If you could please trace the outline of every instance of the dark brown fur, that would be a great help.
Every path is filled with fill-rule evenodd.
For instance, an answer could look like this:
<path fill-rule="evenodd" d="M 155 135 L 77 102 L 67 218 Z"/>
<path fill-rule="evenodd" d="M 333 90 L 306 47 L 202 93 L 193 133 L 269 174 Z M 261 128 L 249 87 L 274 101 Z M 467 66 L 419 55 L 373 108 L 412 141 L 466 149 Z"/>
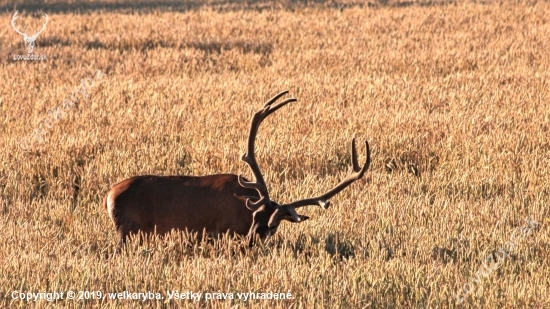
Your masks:
<path fill-rule="evenodd" d="M 247 208 L 244 201 L 234 195 L 258 197 L 257 190 L 244 188 L 238 184 L 238 175 L 228 174 L 197 176 L 157 176 L 145 175 L 133 177 L 116 184 L 104 198 L 105 207 L 115 225 L 120 240 L 119 247 L 124 244 L 129 234 L 136 234 L 141 231 L 147 234 L 155 233 L 162 235 L 175 230 L 203 233 L 203 231 L 210 235 L 218 235 L 224 233 L 246 236 L 250 229 L 253 219 L 253 211 Z"/>

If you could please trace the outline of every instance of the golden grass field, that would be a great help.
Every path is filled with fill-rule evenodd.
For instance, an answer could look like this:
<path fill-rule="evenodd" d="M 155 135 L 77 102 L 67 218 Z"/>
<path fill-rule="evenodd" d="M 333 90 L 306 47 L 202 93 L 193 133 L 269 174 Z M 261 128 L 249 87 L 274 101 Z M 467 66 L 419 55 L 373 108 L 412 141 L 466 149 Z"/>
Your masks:
<path fill-rule="evenodd" d="M 517 3 L 348 2 L 256 1 L 165 2 L 95 1 L 25 1 L 15 4 L 2 0 L 0 4 L 0 142 L 0 307 L 63 308 L 489 308 L 550 308 L 550 263 L 550 4 L 541 2 Z M 352 138 L 371 143 L 373 164 L 367 174 L 333 199 L 331 208 L 307 207 L 299 212 L 313 218 L 301 224 L 282 223 L 275 237 L 248 250 L 240 250 L 238 238 L 208 243 L 192 242 L 179 233 L 145 243 L 132 242 L 121 255 L 113 255 L 117 242 L 114 226 L 103 207 L 103 198 L 113 184 L 135 175 L 204 175 L 220 173 L 252 174 L 240 158 L 245 150 L 250 118 L 271 97 L 286 88 L 299 100 L 266 119 L 257 137 L 256 153 L 273 198 L 281 203 L 321 194 L 335 185 L 349 172 L 349 144 Z M 26 293 L 72 291 L 160 293 L 162 300 L 94 300 L 24 301 L 11 297 Z M 40 30 L 47 12 L 50 22 L 37 39 L 34 53 L 47 55 L 47 61 L 13 61 L 13 54 L 27 54 L 21 37 L 9 25 L 15 10 L 19 10 L 18 26 L 30 32 Z M 47 111 L 61 107 L 83 80 L 87 81 L 88 100 L 80 93 L 73 94 L 80 102 L 53 120 Z M 291 292 L 292 300 L 242 300 L 236 293 Z M 203 293 L 200 302 L 168 298 L 168 291 Z M 507 245 L 518 232 L 528 232 L 512 250 Z M 218 300 L 217 292 L 234 295 L 234 300 Z M 493 270 L 480 276 L 479 270 L 489 265 Z M 364 149 L 359 147 L 360 163 L 365 159 Z M 206 293 L 215 298 L 205 302 Z"/>

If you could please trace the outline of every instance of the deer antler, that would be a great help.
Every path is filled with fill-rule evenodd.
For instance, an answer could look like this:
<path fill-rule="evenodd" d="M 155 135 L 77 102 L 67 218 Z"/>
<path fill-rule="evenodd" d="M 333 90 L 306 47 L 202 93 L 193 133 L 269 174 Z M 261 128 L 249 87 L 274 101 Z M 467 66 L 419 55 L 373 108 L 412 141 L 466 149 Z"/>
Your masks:
<path fill-rule="evenodd" d="M 19 34 L 23 36 L 26 41 L 32 41 L 36 40 L 36 39 L 40 33 L 44 31 L 48 22 L 49 18 L 47 14 L 44 14 L 46 21 L 43 25 L 42 29 L 37 33 L 35 32 L 32 36 L 28 36 L 26 32 L 26 30 L 24 33 L 19 31 L 15 24 L 18 17 L 18 11 L 16 11 L 12 18 L 11 23 L 12 26 L 15 31 Z"/>
<path fill-rule="evenodd" d="M 16 19 L 20 16 L 17 16 L 18 12 L 19 11 L 16 11 L 12 18 L 11 23 L 12 26 L 15 31 L 19 34 L 25 37 L 29 37 L 28 36 L 25 31 L 25 33 L 20 32 L 16 26 L 15 27 Z"/>
<path fill-rule="evenodd" d="M 351 148 L 352 173 L 348 175 L 348 176 L 332 189 L 320 196 L 312 198 L 297 201 L 280 206 L 288 208 L 291 213 L 296 214 L 294 209 L 305 206 L 312 205 L 318 205 L 325 209 L 327 209 L 330 205 L 329 199 L 344 189 L 355 181 L 363 177 L 364 173 L 368 170 L 371 162 L 371 155 L 369 145 L 367 141 L 365 142 L 366 152 L 366 161 L 364 165 L 360 167 L 357 160 L 357 153 L 355 145 L 355 139 L 352 139 Z"/>
<path fill-rule="evenodd" d="M 47 14 L 44 14 L 46 19 L 46 21 L 43 25 L 42 29 L 37 33 L 35 32 L 30 38 L 34 40 L 37 38 L 40 33 L 44 31 L 48 22 L 49 18 Z"/>
<path fill-rule="evenodd" d="M 257 209 L 269 201 L 269 196 L 267 187 L 255 157 L 255 140 L 260 124 L 265 118 L 285 105 L 289 103 L 297 101 L 295 98 L 289 98 L 275 105 L 271 105 L 281 97 L 288 93 L 288 91 L 283 91 L 269 100 L 260 111 L 256 112 L 252 119 L 250 129 L 247 152 L 243 155 L 242 160 L 248 164 L 252 171 L 257 182 L 249 182 L 243 179 L 242 175 L 239 175 L 238 182 L 242 187 L 256 189 L 260 196 L 260 198 L 252 203 L 251 197 L 246 197 L 246 205 L 249 209 L 253 210 Z"/>

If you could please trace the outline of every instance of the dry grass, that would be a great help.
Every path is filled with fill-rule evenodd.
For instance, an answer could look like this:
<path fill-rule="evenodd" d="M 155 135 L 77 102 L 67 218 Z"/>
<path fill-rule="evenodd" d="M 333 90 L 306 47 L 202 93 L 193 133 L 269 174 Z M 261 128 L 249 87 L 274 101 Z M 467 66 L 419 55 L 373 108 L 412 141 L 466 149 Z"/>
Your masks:
<path fill-rule="evenodd" d="M 280 301 L 201 301 L 201 306 L 216 308 L 443 308 L 459 306 L 452 294 L 460 291 L 492 252 L 498 251 L 529 216 L 541 223 L 498 268 L 474 288 L 461 306 L 492 308 L 549 308 L 550 102 L 550 5 L 546 3 L 513 4 L 461 3 L 428 6 L 308 4 L 300 1 L 195 4 L 189 1 L 171 11 L 169 5 L 134 11 L 99 1 L 77 2 L 88 10 L 47 10 L 58 2 L 44 1 L 20 11 L 19 25 L 33 29 L 41 26 L 39 6 L 50 15 L 50 23 L 38 39 L 36 52 L 49 58 L 43 62 L 12 62 L 12 55 L 25 53 L 21 38 L 9 26 L 13 6 L 2 1 L 0 40 L 0 137 L 0 231 L 0 307 L 194 307 L 198 304 L 183 300 L 141 302 L 132 300 L 25 302 L 11 299 L 11 291 L 50 291 L 154 292 L 168 298 L 166 291 L 225 292 L 291 292 L 295 299 Z M 239 159 L 244 150 L 250 116 L 270 97 L 284 88 L 300 100 L 269 118 L 259 132 L 256 152 L 275 200 L 284 202 L 324 192 L 348 173 L 350 138 L 368 139 L 373 149 L 373 163 L 366 177 L 337 196 L 327 211 L 312 207 L 301 211 L 313 219 L 301 224 L 283 223 L 277 235 L 268 242 L 241 253 L 235 240 L 185 246 L 185 239 L 179 234 L 141 246 L 134 242 L 123 255 L 105 259 L 116 247 L 115 231 L 100 201 L 111 185 L 130 176 L 141 174 L 186 174 L 251 173 Z M 33 152 L 22 151 L 18 145 L 48 117 L 48 110 L 61 105 L 83 78 L 93 77 L 95 68 L 106 74 L 81 102 L 48 130 L 46 143 L 36 143 Z"/>

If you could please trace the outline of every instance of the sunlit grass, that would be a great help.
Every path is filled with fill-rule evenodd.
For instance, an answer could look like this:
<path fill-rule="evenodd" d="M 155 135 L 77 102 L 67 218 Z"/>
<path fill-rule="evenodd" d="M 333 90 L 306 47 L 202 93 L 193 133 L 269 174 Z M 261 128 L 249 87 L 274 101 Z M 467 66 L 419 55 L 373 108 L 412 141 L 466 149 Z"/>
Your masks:
<path fill-rule="evenodd" d="M 464 302 L 465 306 L 495 308 L 548 308 L 550 165 L 550 79 L 549 67 L 550 8 L 549 4 L 458 4 L 423 6 L 359 6 L 308 5 L 283 1 L 251 8 L 243 4 L 220 10 L 207 5 L 175 13 L 165 9 L 136 13 L 108 10 L 83 13 L 49 13 L 50 23 L 37 40 L 36 52 L 48 56 L 45 62 L 14 62 L 12 54 L 26 54 L 21 39 L 6 22 L 0 30 L 0 136 L 0 231 L 0 295 L 2 307 L 176 307 L 194 307 L 198 304 L 185 300 L 168 301 L 167 291 L 212 293 L 291 292 L 291 300 L 214 300 L 200 304 L 207 307 L 300 308 L 444 308 L 458 306 L 452 293 L 459 293 L 489 255 L 498 250 L 529 217 L 541 223 L 494 272 L 477 285 Z M 299 210 L 312 219 L 300 224 L 283 223 L 272 240 L 245 250 L 237 238 L 202 244 L 177 233 L 142 244 L 133 241 L 122 255 L 113 256 L 117 240 L 114 227 L 103 208 L 102 198 L 114 183 L 138 174 L 177 174 L 200 175 L 220 173 L 251 174 L 240 158 L 244 151 L 250 118 L 268 98 L 287 88 L 298 100 L 268 118 L 257 136 L 257 156 L 274 200 L 285 202 L 320 194 L 334 186 L 349 172 L 349 144 L 352 138 L 371 143 L 373 163 L 366 176 L 335 197 L 327 211 L 314 207 Z M 28 292 L 82 291 L 162 293 L 164 301 L 115 300 L 50 303 L 12 300 L 13 290 Z M 47 131 L 44 142 L 25 152 L 19 147 L 21 139 L 32 136 L 49 115 L 48 111 L 58 106 L 98 68 L 106 75 L 89 88 L 89 100 L 83 99 Z M 19 11 L 21 27 L 41 25 L 40 14 Z M 2 12 L 1 19 L 9 22 L 13 12 Z"/>

